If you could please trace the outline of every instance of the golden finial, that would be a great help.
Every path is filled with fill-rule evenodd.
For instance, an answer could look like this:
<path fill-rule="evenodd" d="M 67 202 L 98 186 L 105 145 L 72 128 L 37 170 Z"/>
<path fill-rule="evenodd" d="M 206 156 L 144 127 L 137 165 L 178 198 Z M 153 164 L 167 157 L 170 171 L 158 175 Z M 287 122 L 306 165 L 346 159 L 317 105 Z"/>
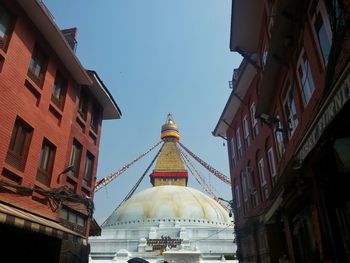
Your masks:
<path fill-rule="evenodd" d="M 174 138 L 179 141 L 180 137 L 179 131 L 173 118 L 171 114 L 172 113 L 168 113 L 167 120 L 166 118 L 166 122 L 163 126 L 162 124 L 161 135 L 161 139 L 164 140 L 167 138 Z"/>

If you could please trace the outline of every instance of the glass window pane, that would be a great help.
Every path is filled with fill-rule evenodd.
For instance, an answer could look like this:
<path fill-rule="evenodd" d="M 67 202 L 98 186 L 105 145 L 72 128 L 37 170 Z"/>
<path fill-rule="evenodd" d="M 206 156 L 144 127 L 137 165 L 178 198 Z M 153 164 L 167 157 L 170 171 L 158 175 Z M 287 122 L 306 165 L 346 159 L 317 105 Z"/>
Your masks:
<path fill-rule="evenodd" d="M 77 215 L 74 213 L 70 211 L 69 212 L 69 216 L 68 221 L 74 223 L 78 222 L 77 221 Z"/>
<path fill-rule="evenodd" d="M 6 14 L 4 10 L 0 7 L 1 11 L 2 11 L 0 17 L 0 37 L 3 38 L 6 34 L 9 27 L 10 21 L 10 16 L 7 14 Z"/>
<path fill-rule="evenodd" d="M 79 216 L 77 216 L 77 224 L 81 226 L 84 226 L 85 225 L 85 221 L 83 217 Z"/>
<path fill-rule="evenodd" d="M 60 212 L 60 218 L 66 220 L 68 219 L 68 211 L 65 209 L 61 209 Z"/>

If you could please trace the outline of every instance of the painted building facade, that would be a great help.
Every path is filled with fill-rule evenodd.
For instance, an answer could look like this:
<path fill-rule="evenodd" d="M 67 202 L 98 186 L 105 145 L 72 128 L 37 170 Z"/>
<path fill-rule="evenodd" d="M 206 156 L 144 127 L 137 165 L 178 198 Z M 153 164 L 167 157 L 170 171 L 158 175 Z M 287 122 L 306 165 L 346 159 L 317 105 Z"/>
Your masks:
<path fill-rule="evenodd" d="M 232 83 L 232 92 L 213 134 L 227 139 L 234 204 L 238 255 L 240 262 L 278 262 L 283 259 L 292 262 L 350 262 L 349 231 L 350 214 L 349 205 L 350 195 L 346 189 L 346 181 L 349 175 L 350 131 L 348 111 L 350 91 L 349 80 L 349 1 L 325 1 L 321 0 L 307 1 L 245 1 L 233 0 L 232 5 L 232 17 L 230 50 L 241 54 L 244 58 L 239 68 L 234 71 Z"/>
<path fill-rule="evenodd" d="M 88 249 L 87 238 L 89 233 L 93 209 L 93 192 L 96 176 L 102 120 L 120 118 L 121 113 L 115 101 L 95 71 L 84 69 L 74 52 L 76 45 L 75 37 L 76 29 L 71 29 L 61 32 L 55 23 L 52 16 L 41 1 L 33 0 L 0 1 L 0 102 L 0 221 L 2 253 L 9 253 L 14 261 L 33 262 L 43 261 L 52 262 L 76 262 L 87 261 Z"/>

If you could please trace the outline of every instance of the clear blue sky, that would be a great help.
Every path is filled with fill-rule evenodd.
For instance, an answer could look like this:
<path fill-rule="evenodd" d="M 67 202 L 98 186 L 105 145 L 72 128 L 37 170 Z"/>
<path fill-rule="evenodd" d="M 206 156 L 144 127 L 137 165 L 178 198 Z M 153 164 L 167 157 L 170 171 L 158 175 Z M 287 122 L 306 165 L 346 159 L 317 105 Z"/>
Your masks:
<path fill-rule="evenodd" d="M 85 68 L 95 70 L 113 95 L 123 114 L 120 120 L 103 121 L 98 168 L 98 178 L 104 177 L 120 168 L 159 141 L 161 125 L 165 122 L 167 113 L 171 112 L 180 129 L 182 137 L 181 142 L 218 170 L 229 176 L 227 149 L 223 145 L 223 140 L 212 136 L 210 132 L 214 129 L 230 93 L 228 82 L 232 76 L 232 70 L 238 67 L 241 59 L 238 55 L 229 51 L 231 0 L 101 0 L 97 1 L 77 0 L 44 0 L 61 29 L 72 27 L 78 27 L 78 39 L 77 55 Z M 108 216 L 125 196 L 145 170 L 156 152 L 154 151 L 131 168 L 95 195 L 95 217 L 100 223 Z M 210 184 L 220 192 L 221 197 L 232 200 L 229 186 L 212 176 L 198 164 L 197 167 Z M 202 190 L 193 177 L 189 177 L 189 186 Z M 151 186 L 147 176 L 138 191 Z"/>

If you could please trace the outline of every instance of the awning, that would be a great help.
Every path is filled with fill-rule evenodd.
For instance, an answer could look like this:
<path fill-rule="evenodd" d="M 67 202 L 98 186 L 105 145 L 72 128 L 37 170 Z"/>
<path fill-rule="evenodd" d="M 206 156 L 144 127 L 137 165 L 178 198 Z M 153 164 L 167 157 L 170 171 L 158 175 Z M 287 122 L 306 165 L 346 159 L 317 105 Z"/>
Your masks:
<path fill-rule="evenodd" d="M 83 236 L 67 228 L 62 226 L 56 222 L 49 220 L 44 218 L 16 208 L 0 203 L 0 223 L 3 223 L 13 225 L 17 227 L 27 229 L 27 230 L 55 237 L 62 239 L 73 239 L 79 242 L 79 239 L 82 243 L 86 243 L 86 238 Z"/>

